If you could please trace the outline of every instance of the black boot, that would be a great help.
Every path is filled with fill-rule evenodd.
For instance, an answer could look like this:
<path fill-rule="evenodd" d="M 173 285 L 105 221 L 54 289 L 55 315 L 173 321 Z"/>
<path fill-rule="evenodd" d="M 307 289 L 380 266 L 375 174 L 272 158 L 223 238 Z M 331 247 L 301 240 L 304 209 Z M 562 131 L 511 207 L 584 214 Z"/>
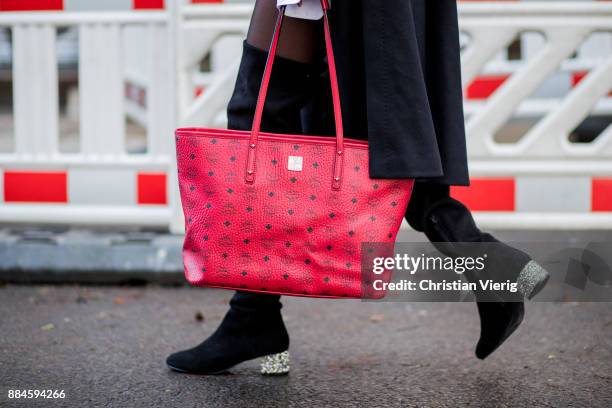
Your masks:
<path fill-rule="evenodd" d="M 482 360 L 495 351 L 519 326 L 524 316 L 523 296 L 532 297 L 540 291 L 548 279 L 548 274 L 525 253 L 500 242 L 491 235 L 480 231 L 477 227 L 469 210 L 457 200 L 448 197 L 438 201 L 429 208 L 425 216 L 424 230 L 428 238 L 433 242 L 444 243 L 438 248 L 450 256 L 477 255 L 468 253 L 473 250 L 488 253 L 486 269 L 477 273 L 466 273 L 466 278 L 470 281 L 481 279 L 491 279 L 498 282 L 508 280 L 517 283 L 519 292 L 496 298 L 491 292 L 484 293 L 480 291 L 475 292 L 481 324 L 481 334 L 476 349 L 476 356 Z"/>
<path fill-rule="evenodd" d="M 313 90 L 317 83 L 317 65 L 299 62 L 276 56 L 273 67 L 266 100 L 262 117 L 261 130 L 267 132 L 289 134 L 302 134 L 303 130 L 302 121 L 302 109 L 309 104 L 313 96 Z M 228 104 L 227 112 L 228 118 L 228 128 L 235 130 L 251 130 L 256 105 L 268 53 L 250 45 L 245 41 L 243 45 L 243 52 L 240 66 L 233 94 Z"/>
<path fill-rule="evenodd" d="M 487 267 L 478 278 L 483 279 L 492 279 L 499 282 L 509 281 L 517 283 L 518 292 L 529 299 L 541 291 L 548 278 L 548 273 L 526 253 L 501 242 L 490 234 L 480 231 L 476 225 L 471 213 L 462 203 L 449 197 L 438 200 L 428 208 L 425 214 L 424 232 L 441 251 L 447 255 L 455 257 L 472 255 L 477 256 L 486 253 L 488 257 L 487 262 Z"/>
<path fill-rule="evenodd" d="M 438 187 L 430 187 L 426 198 L 418 198 L 412 206 L 413 212 L 407 218 L 412 225 L 424 232 L 430 241 L 444 254 L 454 257 L 479 255 L 470 251 L 486 252 L 488 256 L 486 269 L 477 274 L 466 273 L 466 277 L 470 282 L 479 279 L 492 279 L 498 282 L 508 280 L 517 283 L 519 293 L 496 298 L 491 292 L 475 292 L 481 324 L 481 334 L 476 349 L 476 356 L 482 360 L 498 348 L 519 326 L 524 316 L 523 296 L 531 298 L 541 290 L 548 279 L 548 274 L 525 253 L 500 242 L 491 235 L 480 231 L 477 227 L 470 212 L 462 203 L 449 197 L 447 185 Z M 419 213 L 423 214 L 423 218 L 413 215 Z"/>
<path fill-rule="evenodd" d="M 280 312 L 281 307 L 280 296 L 243 292 L 236 292 L 230 302 L 230 308 L 219 327 L 212 335 L 199 345 L 191 349 L 174 353 L 167 358 L 167 364 L 170 369 L 183 373 L 200 374 L 219 374 L 242 362 L 260 357 L 265 357 L 262 363 L 262 374 L 287 374 L 289 370 L 289 357 L 288 353 L 289 337 Z"/>

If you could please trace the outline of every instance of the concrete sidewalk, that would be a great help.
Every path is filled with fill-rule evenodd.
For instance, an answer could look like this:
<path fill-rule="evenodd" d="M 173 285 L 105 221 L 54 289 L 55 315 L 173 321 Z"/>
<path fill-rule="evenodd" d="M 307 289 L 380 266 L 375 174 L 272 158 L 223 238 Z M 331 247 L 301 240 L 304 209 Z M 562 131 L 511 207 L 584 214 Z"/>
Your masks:
<path fill-rule="evenodd" d="M 0 407 L 60 406 L 65 407 L 322 407 L 612 407 L 612 303 L 528 303 L 525 322 L 506 344 L 486 361 L 478 361 L 472 353 L 480 331 L 474 304 L 428 303 L 364 303 L 348 300 L 284 299 L 284 315 L 291 335 L 292 373 L 286 378 L 260 378 L 256 361 L 235 367 L 231 375 L 208 377 L 181 375 L 168 371 L 163 363 L 167 353 L 197 344 L 214 330 L 225 313 L 229 292 L 204 289 L 144 287 L 18 286 L 7 285 L 0 289 Z M 31 389 L 64 389 L 67 398 L 55 401 L 7 400 L 8 388 Z"/>

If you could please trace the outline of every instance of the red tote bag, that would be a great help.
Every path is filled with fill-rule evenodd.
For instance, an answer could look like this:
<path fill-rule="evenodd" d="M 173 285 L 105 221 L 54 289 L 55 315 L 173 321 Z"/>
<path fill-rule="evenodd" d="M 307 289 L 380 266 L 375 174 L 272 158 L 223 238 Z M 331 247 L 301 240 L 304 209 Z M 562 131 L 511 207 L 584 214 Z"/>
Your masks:
<path fill-rule="evenodd" d="M 284 15 L 284 6 L 279 14 L 264 73 L 251 131 L 196 128 L 182 128 L 176 130 L 176 145 L 179 183 L 186 227 L 183 255 L 186 278 L 192 285 L 300 296 L 317 297 L 376 298 L 384 296 L 384 291 L 373 291 L 373 280 L 390 281 L 390 270 L 375 275 L 371 271 L 373 257 L 393 255 L 393 245 L 407 207 L 413 183 L 410 179 L 369 179 L 368 144 L 364 141 L 344 138 L 339 91 L 327 12 L 327 1 L 322 1 L 324 12 L 324 30 L 334 109 L 336 137 L 273 134 L 260 131 L 263 109 Z"/>

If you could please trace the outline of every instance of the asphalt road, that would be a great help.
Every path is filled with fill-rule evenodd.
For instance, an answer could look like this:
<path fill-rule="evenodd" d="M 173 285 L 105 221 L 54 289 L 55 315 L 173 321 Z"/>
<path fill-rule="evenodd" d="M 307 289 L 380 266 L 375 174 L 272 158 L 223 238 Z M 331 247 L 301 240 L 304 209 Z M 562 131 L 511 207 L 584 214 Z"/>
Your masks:
<path fill-rule="evenodd" d="M 378 407 L 612 407 L 612 303 L 528 303 L 526 320 L 505 346 L 484 362 L 476 359 L 472 353 L 480 330 L 474 304 L 376 303 L 342 300 L 285 299 L 284 315 L 292 338 L 292 372 L 287 378 L 261 378 L 256 361 L 240 365 L 228 375 L 206 377 L 183 375 L 168 371 L 163 362 L 169 352 L 196 344 L 213 331 L 225 313 L 229 292 L 197 289 L 148 287 L 132 288 L 99 287 L 32 287 L 7 285 L 0 289 L 0 407 L 60 406 L 65 407 Z M 64 389 L 66 397 L 62 400 L 7 400 L 8 389 Z"/>

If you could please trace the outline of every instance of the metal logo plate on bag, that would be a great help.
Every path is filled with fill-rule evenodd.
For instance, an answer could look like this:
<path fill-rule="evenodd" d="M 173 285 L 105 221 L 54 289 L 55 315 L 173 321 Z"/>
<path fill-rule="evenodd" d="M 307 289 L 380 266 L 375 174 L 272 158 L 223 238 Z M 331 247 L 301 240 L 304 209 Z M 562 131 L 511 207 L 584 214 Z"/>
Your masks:
<path fill-rule="evenodd" d="M 288 159 L 288 170 L 293 171 L 302 171 L 303 165 L 303 157 L 301 156 L 289 156 Z"/>

